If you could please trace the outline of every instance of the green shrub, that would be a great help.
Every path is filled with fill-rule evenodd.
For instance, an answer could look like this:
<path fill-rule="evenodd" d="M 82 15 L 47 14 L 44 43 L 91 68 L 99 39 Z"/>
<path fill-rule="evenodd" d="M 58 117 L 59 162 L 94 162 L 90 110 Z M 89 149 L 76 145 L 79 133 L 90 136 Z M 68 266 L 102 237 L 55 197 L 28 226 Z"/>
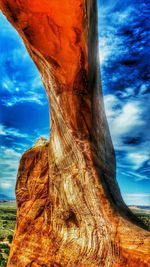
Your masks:
<path fill-rule="evenodd" d="M 7 256 L 8 254 L 9 256 L 10 250 L 10 248 L 5 248 L 4 250 Z"/>
<path fill-rule="evenodd" d="M 13 236 L 11 234 L 7 236 L 7 238 L 10 244 L 12 242 Z"/>
<path fill-rule="evenodd" d="M 11 221 L 15 221 L 16 220 L 16 216 L 12 215 L 2 215 L 1 218 L 3 220 Z"/>
<path fill-rule="evenodd" d="M 0 232 L 0 241 L 2 241 L 6 238 L 5 237 L 3 233 L 4 232 Z"/>
<path fill-rule="evenodd" d="M 6 267 L 6 260 L 4 259 L 2 254 L 0 254 L 0 267 Z"/>
<path fill-rule="evenodd" d="M 0 243 L 0 249 L 4 249 L 9 248 L 8 244 L 4 243 Z"/>

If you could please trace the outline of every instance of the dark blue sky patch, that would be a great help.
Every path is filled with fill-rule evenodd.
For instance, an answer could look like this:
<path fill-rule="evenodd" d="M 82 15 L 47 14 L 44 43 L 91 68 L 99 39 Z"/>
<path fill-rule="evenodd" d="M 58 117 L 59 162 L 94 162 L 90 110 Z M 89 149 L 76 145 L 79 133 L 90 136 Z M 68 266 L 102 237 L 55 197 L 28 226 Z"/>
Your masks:
<path fill-rule="evenodd" d="M 117 161 L 117 177 L 122 193 L 128 204 L 143 203 L 150 203 L 150 192 L 148 188 L 150 188 L 149 147 L 150 142 L 149 117 L 150 96 L 149 92 L 150 79 L 149 81 L 150 70 L 149 57 L 150 51 L 149 46 L 150 40 L 150 34 L 149 11 L 150 5 L 148 1 L 134 1 L 129 0 L 125 1 L 99 1 L 99 41 L 101 66 L 102 86 L 105 96 L 104 100 L 111 133 L 116 153 Z"/>

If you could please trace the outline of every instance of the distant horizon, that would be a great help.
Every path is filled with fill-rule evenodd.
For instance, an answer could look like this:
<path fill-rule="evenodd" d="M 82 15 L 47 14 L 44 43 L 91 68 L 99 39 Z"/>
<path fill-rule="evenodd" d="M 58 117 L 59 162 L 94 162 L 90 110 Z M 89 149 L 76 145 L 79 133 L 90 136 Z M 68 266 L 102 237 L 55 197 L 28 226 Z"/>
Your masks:
<path fill-rule="evenodd" d="M 137 204 L 125 204 L 129 207 L 146 207 L 150 208 L 150 205 L 149 205 L 143 204 L 145 205 L 139 204 L 141 205 Z M 16 202 L 16 198 L 12 199 L 14 198 L 11 199 L 11 198 L 7 200 L 3 199 L 5 200 L 0 199 L 0 203 L 12 202 Z"/>
<path fill-rule="evenodd" d="M 13 198 L 12 196 L 12 198 L 6 195 L 5 195 L 1 194 L 0 192 L 0 203 L 3 202 L 8 202 L 15 201 L 16 203 L 16 197 Z M 127 204 L 126 202 L 126 204 L 128 207 L 131 206 L 148 207 L 150 207 L 150 204 L 141 204 L 129 203 Z M 3 195 L 3 197 L 5 197 L 3 200 L 1 197 Z"/>

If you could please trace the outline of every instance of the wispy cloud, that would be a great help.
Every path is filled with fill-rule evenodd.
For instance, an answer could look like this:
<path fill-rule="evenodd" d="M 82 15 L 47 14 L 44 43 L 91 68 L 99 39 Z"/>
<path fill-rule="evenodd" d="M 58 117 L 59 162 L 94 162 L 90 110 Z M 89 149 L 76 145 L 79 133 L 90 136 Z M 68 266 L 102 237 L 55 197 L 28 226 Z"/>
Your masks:
<path fill-rule="evenodd" d="M 20 153 L 11 148 L 8 148 L 3 146 L 1 147 L 0 156 L 1 161 L 0 166 L 0 190 L 5 193 L 8 194 L 10 190 L 11 194 L 12 194 L 13 191 L 13 197 L 15 192 L 14 190 L 15 188 L 15 183 L 16 179 L 18 166 L 21 155 Z"/>
<path fill-rule="evenodd" d="M 10 188 L 14 187 L 14 183 L 11 182 L 13 181 L 1 181 L 0 184 L 0 188 L 6 190 L 10 189 Z"/>
<path fill-rule="evenodd" d="M 141 167 L 142 167 L 145 162 L 149 161 L 149 154 L 143 154 L 139 151 L 140 152 L 136 152 L 128 153 L 127 155 L 128 161 L 131 162 L 131 163 L 133 166 L 135 170 L 140 168 Z"/>
<path fill-rule="evenodd" d="M 46 93 L 44 91 L 42 83 L 38 72 L 35 66 L 27 52 L 25 47 L 18 34 L 13 28 L 14 27 L 9 27 L 8 23 L 2 14 L 0 14 L 1 25 L 3 25 L 1 33 L 1 41 L 0 45 L 1 55 L 0 59 L 1 69 L 0 83 L 1 91 L 1 103 L 7 107 L 11 107 L 15 105 L 19 105 L 25 102 L 31 102 L 38 105 L 47 105 Z"/>
<path fill-rule="evenodd" d="M 12 128 L 7 127 L 2 124 L 0 124 L 0 135 L 7 136 L 15 137 L 20 138 L 27 138 L 30 136 L 26 133 L 23 133 L 19 131 L 19 129 L 14 128 L 10 127 Z"/>
<path fill-rule="evenodd" d="M 45 97 L 44 98 L 43 94 L 34 93 L 32 92 L 31 94 L 31 91 L 28 95 L 20 96 L 11 96 L 6 99 L 2 99 L 2 103 L 7 107 L 10 107 L 17 104 L 17 105 L 20 104 L 27 102 L 27 103 L 31 103 L 40 105 L 44 105 L 46 104 Z"/>

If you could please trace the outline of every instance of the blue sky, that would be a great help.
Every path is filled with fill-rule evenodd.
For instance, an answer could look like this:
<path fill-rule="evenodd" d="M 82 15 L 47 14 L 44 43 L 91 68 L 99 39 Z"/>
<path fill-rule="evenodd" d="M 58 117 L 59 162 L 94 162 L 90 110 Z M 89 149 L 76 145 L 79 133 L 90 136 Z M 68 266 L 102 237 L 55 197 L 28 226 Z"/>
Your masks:
<path fill-rule="evenodd" d="M 102 82 L 106 111 L 117 159 L 117 179 L 119 183 L 124 200 L 127 204 L 150 205 L 150 172 L 149 149 L 150 145 L 149 114 L 149 104 L 150 96 L 148 87 L 149 85 L 149 49 L 148 45 L 149 33 L 149 25 L 148 10 L 150 7 L 147 0 L 130 0 L 122 1 L 98 0 L 99 12 L 99 47 L 100 54 Z M 0 142 L 1 146 L 0 157 L 0 192 L 14 198 L 15 190 L 15 184 L 19 160 L 23 152 L 31 146 L 40 135 L 48 138 L 49 132 L 49 110 L 46 95 L 41 82 L 38 71 L 29 56 L 20 38 L 16 32 L 3 16 L 4 15 L 0 14 L 0 22 L 1 26 L 0 37 L 0 132 Z"/>

